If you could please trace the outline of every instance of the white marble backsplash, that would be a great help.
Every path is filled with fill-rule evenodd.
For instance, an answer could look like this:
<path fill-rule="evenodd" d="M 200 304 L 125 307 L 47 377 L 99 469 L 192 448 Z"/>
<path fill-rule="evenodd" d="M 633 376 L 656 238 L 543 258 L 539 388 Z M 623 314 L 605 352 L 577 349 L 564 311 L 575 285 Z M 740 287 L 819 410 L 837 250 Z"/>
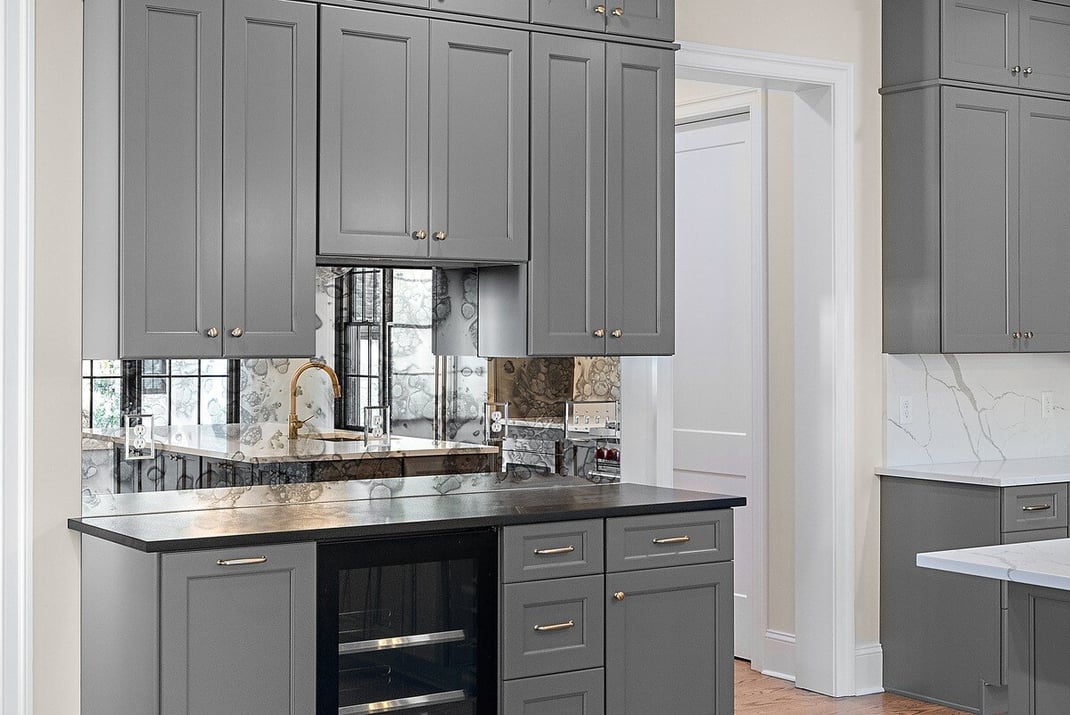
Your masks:
<path fill-rule="evenodd" d="M 889 466 L 1070 455 L 1070 354 L 990 355 L 885 355 L 885 464 Z M 900 415 L 901 396 L 912 400 L 912 419 L 905 424 Z M 1041 400 L 1043 392 L 1053 393 L 1051 415 L 1043 415 Z"/>

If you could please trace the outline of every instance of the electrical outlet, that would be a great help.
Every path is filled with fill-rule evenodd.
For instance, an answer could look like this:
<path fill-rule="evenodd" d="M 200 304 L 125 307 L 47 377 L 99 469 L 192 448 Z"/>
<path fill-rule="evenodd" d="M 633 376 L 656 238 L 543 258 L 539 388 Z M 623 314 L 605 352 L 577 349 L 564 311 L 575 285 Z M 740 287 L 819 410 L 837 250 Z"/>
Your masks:
<path fill-rule="evenodd" d="M 899 396 L 899 424 L 906 425 L 913 423 L 913 400 L 912 396 Z"/>
<path fill-rule="evenodd" d="M 1045 422 L 1050 419 L 1054 409 L 1053 393 L 1050 391 L 1043 391 L 1041 394 L 1041 410 L 1042 418 Z"/>

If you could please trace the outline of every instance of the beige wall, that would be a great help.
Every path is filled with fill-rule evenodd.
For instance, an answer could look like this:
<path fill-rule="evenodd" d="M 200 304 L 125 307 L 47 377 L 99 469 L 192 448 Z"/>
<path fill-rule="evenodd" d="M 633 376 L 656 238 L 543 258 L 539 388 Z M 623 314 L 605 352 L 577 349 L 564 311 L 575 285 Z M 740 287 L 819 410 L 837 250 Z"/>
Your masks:
<path fill-rule="evenodd" d="M 880 263 L 881 247 L 881 126 L 879 89 L 880 81 L 880 1 L 870 0 L 677 0 L 677 36 L 679 40 L 853 63 L 856 74 L 855 213 L 858 247 L 855 259 L 856 310 L 856 483 L 857 639 L 861 644 L 878 640 L 878 511 L 876 481 L 871 472 L 881 459 L 883 398 L 880 327 L 881 323 Z M 790 508 L 788 480 L 783 479 L 784 454 L 771 454 L 771 549 L 789 548 L 790 523 L 775 519 L 775 512 Z M 788 612 L 784 599 L 790 597 L 790 589 L 776 589 L 774 581 L 785 578 L 787 566 L 775 553 L 770 560 L 770 623 L 784 623 Z M 780 217 L 770 216 L 771 243 Z M 770 272 L 778 270 L 778 256 L 770 260 Z M 771 140 L 770 157 L 778 150 Z"/>
<path fill-rule="evenodd" d="M 33 642 L 34 712 L 38 715 L 75 715 L 79 710 L 79 566 L 77 537 L 66 528 L 66 519 L 80 514 L 80 362 L 81 116 L 81 33 L 82 3 L 78 0 L 36 0 L 35 245 L 34 343 L 33 552 Z"/>

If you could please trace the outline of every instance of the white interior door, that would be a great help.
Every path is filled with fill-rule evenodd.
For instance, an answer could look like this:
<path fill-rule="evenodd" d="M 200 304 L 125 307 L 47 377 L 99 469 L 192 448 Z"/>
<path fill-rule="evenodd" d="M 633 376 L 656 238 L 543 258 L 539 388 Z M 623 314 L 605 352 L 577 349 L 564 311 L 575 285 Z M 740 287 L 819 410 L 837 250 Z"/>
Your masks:
<path fill-rule="evenodd" d="M 674 407 L 673 432 L 674 485 L 680 488 L 740 495 L 752 500 L 755 359 L 752 322 L 755 280 L 752 226 L 752 149 L 750 145 L 750 116 L 745 114 L 676 127 L 676 354 L 673 360 Z M 752 508 L 735 509 L 735 656 L 749 660 L 752 652 L 753 536 Z"/>

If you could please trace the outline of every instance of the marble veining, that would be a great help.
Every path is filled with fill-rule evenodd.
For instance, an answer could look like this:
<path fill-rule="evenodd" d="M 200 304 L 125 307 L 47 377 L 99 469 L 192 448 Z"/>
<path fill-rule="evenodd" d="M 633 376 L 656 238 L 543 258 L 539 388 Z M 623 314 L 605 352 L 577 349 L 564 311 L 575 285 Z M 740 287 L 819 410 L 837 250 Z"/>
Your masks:
<path fill-rule="evenodd" d="M 1070 590 L 1070 539 L 1053 540 L 923 553 L 917 554 L 916 563 L 920 567 L 1063 590 Z"/>
<path fill-rule="evenodd" d="M 953 463 L 878 467 L 875 471 L 876 475 L 944 482 L 999 487 L 1070 482 L 1070 456 L 983 461 L 969 461 Z"/>
<path fill-rule="evenodd" d="M 1008 355 L 888 355 L 885 364 L 885 464 L 892 465 L 940 464 L 1070 455 L 1070 354 L 1012 354 Z M 908 424 L 900 419 L 900 397 L 910 397 L 913 403 L 913 418 Z M 1040 399 L 1044 392 L 1052 392 L 1052 410 L 1045 416 Z"/>

